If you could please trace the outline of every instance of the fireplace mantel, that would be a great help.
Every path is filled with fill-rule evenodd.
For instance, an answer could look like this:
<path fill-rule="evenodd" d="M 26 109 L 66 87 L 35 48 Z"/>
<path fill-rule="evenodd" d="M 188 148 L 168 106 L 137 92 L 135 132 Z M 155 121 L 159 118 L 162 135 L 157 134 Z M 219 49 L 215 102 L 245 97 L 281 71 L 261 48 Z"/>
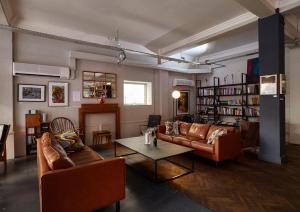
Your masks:
<path fill-rule="evenodd" d="M 83 134 L 82 139 L 84 143 L 85 141 L 85 115 L 88 114 L 108 113 L 114 113 L 115 115 L 115 119 L 116 137 L 117 139 L 120 138 L 120 109 L 118 105 L 119 104 L 81 104 L 81 106 L 79 109 L 79 127 L 81 131 Z"/>

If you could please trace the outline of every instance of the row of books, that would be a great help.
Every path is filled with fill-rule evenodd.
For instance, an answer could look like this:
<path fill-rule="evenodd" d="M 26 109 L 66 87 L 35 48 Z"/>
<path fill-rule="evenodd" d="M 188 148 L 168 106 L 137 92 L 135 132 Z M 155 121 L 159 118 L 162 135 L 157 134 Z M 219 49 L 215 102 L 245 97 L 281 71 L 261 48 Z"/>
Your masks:
<path fill-rule="evenodd" d="M 217 91 L 217 95 L 238 95 L 242 94 L 242 89 L 240 88 L 236 88 L 232 87 L 230 88 L 219 88 Z"/>
<path fill-rule="evenodd" d="M 215 100 L 214 98 L 200 98 L 202 99 L 197 99 L 197 104 L 208 105 L 213 105 Z"/>
<path fill-rule="evenodd" d="M 199 91 L 199 95 L 202 96 L 207 96 L 214 95 L 214 89 L 200 89 Z"/>
<path fill-rule="evenodd" d="M 235 115 L 237 116 L 242 115 L 242 109 L 240 108 L 224 107 L 220 107 L 219 109 L 218 107 L 218 114 L 223 115 Z"/>
<path fill-rule="evenodd" d="M 245 111 L 245 115 L 248 116 L 255 116 L 253 117 L 258 116 L 260 115 L 259 110 L 258 110 L 254 108 L 246 108 Z"/>
<path fill-rule="evenodd" d="M 243 99 L 233 99 L 231 100 L 225 100 L 219 101 L 219 105 L 242 105 L 242 103 L 246 102 L 241 100 Z"/>

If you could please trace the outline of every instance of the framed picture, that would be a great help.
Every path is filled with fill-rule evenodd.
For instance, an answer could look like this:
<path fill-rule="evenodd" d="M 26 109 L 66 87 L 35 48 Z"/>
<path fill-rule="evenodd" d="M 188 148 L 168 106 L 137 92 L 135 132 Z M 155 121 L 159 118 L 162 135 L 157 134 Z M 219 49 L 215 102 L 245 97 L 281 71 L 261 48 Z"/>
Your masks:
<path fill-rule="evenodd" d="M 49 92 L 49 106 L 68 106 L 68 83 L 60 82 L 49 82 L 48 88 Z"/>
<path fill-rule="evenodd" d="M 21 102 L 45 102 L 46 86 L 44 85 L 25 84 L 24 84 L 18 84 L 18 101 Z"/>
<path fill-rule="evenodd" d="M 189 112 L 189 91 L 180 91 L 180 96 L 177 101 L 176 114 L 176 115 L 180 115 L 189 114 L 190 110 Z"/>
<path fill-rule="evenodd" d="M 260 95 L 277 95 L 277 76 L 276 74 L 274 75 L 270 75 L 260 76 Z"/>

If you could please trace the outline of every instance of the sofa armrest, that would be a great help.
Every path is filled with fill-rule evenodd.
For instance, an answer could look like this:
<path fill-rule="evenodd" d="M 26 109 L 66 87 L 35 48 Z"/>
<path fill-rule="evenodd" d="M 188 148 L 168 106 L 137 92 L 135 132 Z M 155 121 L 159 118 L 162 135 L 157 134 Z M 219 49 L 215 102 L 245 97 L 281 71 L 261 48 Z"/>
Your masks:
<path fill-rule="evenodd" d="M 125 160 L 122 158 L 115 158 L 113 159 L 99 161 L 88 164 L 62 170 L 57 170 L 45 173 L 42 177 L 41 180 L 40 190 L 41 212 L 60 211 L 94 211 L 95 209 L 103 207 L 125 198 Z"/>
<path fill-rule="evenodd" d="M 217 161 L 221 161 L 229 159 L 234 159 L 238 156 L 240 155 L 242 148 L 241 137 L 240 133 L 236 132 L 221 136 L 216 140 L 215 145 L 215 149 L 216 159 Z"/>
<path fill-rule="evenodd" d="M 160 133 L 165 134 L 166 130 L 166 126 L 164 125 L 158 125 L 157 128 L 157 133 Z"/>

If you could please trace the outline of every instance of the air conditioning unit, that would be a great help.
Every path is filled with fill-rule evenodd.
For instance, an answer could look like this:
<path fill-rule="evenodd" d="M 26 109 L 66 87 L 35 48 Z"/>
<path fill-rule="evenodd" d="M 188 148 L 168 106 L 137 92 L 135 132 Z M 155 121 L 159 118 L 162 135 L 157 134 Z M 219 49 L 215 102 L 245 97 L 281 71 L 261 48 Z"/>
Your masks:
<path fill-rule="evenodd" d="M 13 74 L 14 76 L 19 75 L 30 75 L 43 76 L 58 77 L 61 79 L 70 79 L 70 71 L 69 67 L 52 66 L 35 64 L 19 63 L 14 62 L 13 65 Z"/>
<path fill-rule="evenodd" d="M 187 86 L 194 87 L 195 85 L 195 81 L 191 80 L 181 79 L 176 79 L 176 77 L 173 81 L 173 86 Z"/>

